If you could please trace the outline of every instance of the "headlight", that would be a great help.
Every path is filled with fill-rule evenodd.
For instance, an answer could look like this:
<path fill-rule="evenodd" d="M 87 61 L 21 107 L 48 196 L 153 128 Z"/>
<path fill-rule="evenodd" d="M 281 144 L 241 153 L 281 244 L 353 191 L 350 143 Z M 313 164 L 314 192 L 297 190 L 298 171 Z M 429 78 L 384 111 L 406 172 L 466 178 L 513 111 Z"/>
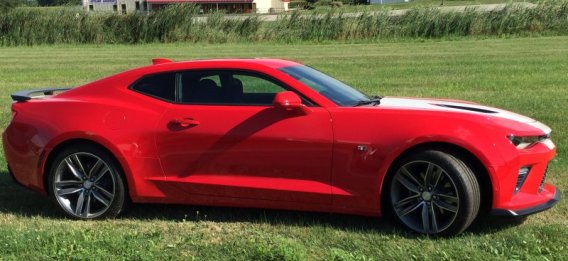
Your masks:
<path fill-rule="evenodd" d="M 518 136 L 510 135 L 506 137 L 511 141 L 511 143 L 519 149 L 525 149 L 530 147 L 537 143 L 545 140 L 549 138 L 551 134 L 544 134 L 546 135 L 534 136 Z"/>

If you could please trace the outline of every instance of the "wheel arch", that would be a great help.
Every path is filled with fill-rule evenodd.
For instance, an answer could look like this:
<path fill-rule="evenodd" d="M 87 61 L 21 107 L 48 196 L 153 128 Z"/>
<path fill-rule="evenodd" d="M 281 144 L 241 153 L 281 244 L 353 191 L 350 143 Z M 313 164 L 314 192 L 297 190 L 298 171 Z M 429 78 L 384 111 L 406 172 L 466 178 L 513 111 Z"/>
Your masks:
<path fill-rule="evenodd" d="M 471 168 L 480 185 L 481 195 L 481 204 L 480 213 L 491 210 L 493 199 L 493 184 L 490 173 L 488 168 L 478 156 L 464 147 L 453 143 L 432 141 L 417 144 L 405 149 L 391 161 L 383 179 L 380 188 L 381 212 L 386 210 L 381 206 L 387 206 L 386 197 L 386 189 L 388 186 L 394 173 L 396 166 L 407 156 L 421 151 L 430 150 L 438 150 L 449 154 L 463 161 Z"/>
<path fill-rule="evenodd" d="M 41 166 L 42 180 L 43 187 L 46 194 L 49 195 L 49 179 L 49 171 L 51 168 L 53 159 L 62 151 L 67 148 L 71 146 L 75 146 L 81 144 L 85 144 L 98 147 L 106 152 L 115 160 L 117 164 L 121 169 L 123 177 L 126 183 L 125 186 L 126 193 L 125 194 L 130 201 L 130 191 L 132 187 L 131 184 L 128 166 L 119 152 L 115 149 L 110 149 L 113 147 L 105 146 L 106 142 L 87 138 L 70 138 L 68 139 L 62 140 L 57 143 L 53 145 L 53 147 L 46 152 L 45 158 Z"/>

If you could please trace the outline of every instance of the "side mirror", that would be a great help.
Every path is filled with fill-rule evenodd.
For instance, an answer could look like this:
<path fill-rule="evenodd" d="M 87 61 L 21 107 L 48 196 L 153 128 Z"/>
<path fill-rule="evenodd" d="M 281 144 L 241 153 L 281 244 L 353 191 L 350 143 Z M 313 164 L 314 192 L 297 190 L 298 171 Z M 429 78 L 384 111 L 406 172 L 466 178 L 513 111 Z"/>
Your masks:
<path fill-rule="evenodd" d="M 277 93 L 274 98 L 273 102 L 273 106 L 276 108 L 283 109 L 287 111 L 301 111 L 307 114 L 312 111 L 309 108 L 302 104 L 301 98 L 295 93 L 291 91 L 282 91 L 284 92 Z"/>

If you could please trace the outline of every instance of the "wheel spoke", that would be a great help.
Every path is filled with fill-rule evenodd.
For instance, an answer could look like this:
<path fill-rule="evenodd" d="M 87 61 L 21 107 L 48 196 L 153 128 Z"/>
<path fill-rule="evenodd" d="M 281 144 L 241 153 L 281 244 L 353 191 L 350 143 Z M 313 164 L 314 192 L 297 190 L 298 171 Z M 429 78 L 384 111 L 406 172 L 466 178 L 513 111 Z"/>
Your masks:
<path fill-rule="evenodd" d="M 421 212 L 422 218 L 422 222 L 424 231 L 427 233 L 430 231 L 430 221 L 429 206 L 425 205 L 427 204 L 422 204 L 422 214 Z"/>
<path fill-rule="evenodd" d="M 105 199 L 103 195 L 102 195 L 96 191 L 92 191 L 92 193 L 93 197 L 104 205 L 108 207 L 110 204 L 110 200 Z"/>
<path fill-rule="evenodd" d="M 84 207 L 85 192 L 81 192 L 78 197 L 75 209 L 75 215 L 80 216 L 82 216 L 83 211 Z"/>
<path fill-rule="evenodd" d="M 399 181 L 404 187 L 413 192 L 418 193 L 419 193 L 419 190 L 417 186 L 411 183 L 412 182 L 405 177 L 399 175 L 399 176 L 396 177 L 397 181 Z"/>
<path fill-rule="evenodd" d="M 101 187 L 102 186 L 95 185 L 95 187 L 96 187 L 98 191 L 102 192 L 105 196 L 111 199 L 114 197 L 114 194 Z"/>
<path fill-rule="evenodd" d="M 441 201 L 433 201 L 436 206 L 442 209 L 452 212 L 456 213 L 458 210 L 458 206 L 455 206 L 440 200 Z"/>
<path fill-rule="evenodd" d="M 430 163 L 429 162 L 425 173 L 424 180 L 424 186 L 427 187 L 431 185 L 432 174 L 434 167 L 434 165 Z"/>
<path fill-rule="evenodd" d="M 87 218 L 90 212 L 91 206 L 91 197 L 92 193 L 88 193 L 86 199 L 87 197 L 86 202 L 87 200 L 86 205 L 84 212 L 83 217 Z"/>
<path fill-rule="evenodd" d="M 403 166 L 401 169 L 402 173 L 413 182 L 418 186 L 422 185 L 421 184 L 414 176 L 406 167 L 407 166 Z"/>
<path fill-rule="evenodd" d="M 105 174 L 109 172 L 109 168 L 107 166 L 103 166 L 97 173 L 95 176 L 95 180 L 94 183 L 97 183 Z"/>
<path fill-rule="evenodd" d="M 79 171 L 74 165 L 72 161 L 68 156 L 64 161 L 65 161 L 69 169 L 74 176 L 80 180 L 83 180 L 83 177 Z"/>
<path fill-rule="evenodd" d="M 437 187 L 441 177 L 443 173 L 443 170 L 441 168 L 437 168 L 436 172 L 434 174 L 434 178 L 435 180 L 433 184 L 432 185 L 432 189 L 435 191 Z"/>
<path fill-rule="evenodd" d="M 97 159 L 96 163 L 90 168 L 89 173 L 89 178 L 96 178 L 98 177 L 94 176 L 97 172 L 98 173 L 99 168 L 104 165 L 102 161 L 102 160 Z"/>
<path fill-rule="evenodd" d="M 429 211 L 431 215 L 432 225 L 432 229 L 433 233 L 437 233 L 439 229 L 438 230 L 437 218 L 434 210 L 434 206 L 432 205 L 429 206 Z"/>
<path fill-rule="evenodd" d="M 400 211 L 397 211 L 400 217 L 406 216 L 407 215 L 417 209 L 425 203 L 423 202 L 418 202 L 415 204 L 411 205 L 404 209 Z"/>
<path fill-rule="evenodd" d="M 80 171 L 83 176 L 84 174 L 85 176 L 86 172 L 77 154 L 74 154 L 73 153 L 72 158 L 75 162 L 75 164 L 79 167 L 79 171 Z"/>
<path fill-rule="evenodd" d="M 62 189 L 57 191 L 57 195 L 60 196 L 72 194 L 74 194 L 78 192 L 82 191 L 82 188 L 65 188 L 67 189 Z"/>
<path fill-rule="evenodd" d="M 419 190 L 420 185 L 421 187 L 421 183 L 417 181 L 411 173 L 403 166 L 400 170 L 402 172 L 398 175 L 396 175 L 396 180 L 409 190 L 416 193 L 420 193 Z"/>
<path fill-rule="evenodd" d="M 435 193 L 434 195 L 438 196 L 446 200 L 447 201 L 457 202 L 459 201 L 458 197 L 455 196 L 442 193 Z"/>
<path fill-rule="evenodd" d="M 416 198 L 420 197 L 419 196 L 419 194 L 415 194 L 417 195 L 413 195 L 398 201 L 395 205 L 396 208 L 401 208 L 409 204 L 410 203 L 416 202 Z"/>
<path fill-rule="evenodd" d="M 71 180 L 67 180 L 65 181 L 60 181 L 55 183 L 56 188 L 66 187 L 71 186 L 77 186 L 82 184 L 82 182 L 81 181 Z"/>

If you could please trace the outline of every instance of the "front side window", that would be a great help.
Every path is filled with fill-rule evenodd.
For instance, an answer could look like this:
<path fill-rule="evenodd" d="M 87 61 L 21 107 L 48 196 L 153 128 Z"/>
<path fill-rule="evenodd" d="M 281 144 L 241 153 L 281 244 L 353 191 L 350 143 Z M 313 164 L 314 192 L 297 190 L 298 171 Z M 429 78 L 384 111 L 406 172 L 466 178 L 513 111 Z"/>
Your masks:
<path fill-rule="evenodd" d="M 273 80 L 258 74 L 246 71 L 237 71 L 223 70 L 221 71 L 191 71 L 181 72 L 181 87 L 179 92 L 181 97 L 181 102 L 187 104 L 207 104 L 230 105 L 247 105 L 270 106 L 276 94 L 287 90 L 280 84 Z"/>
<path fill-rule="evenodd" d="M 254 76 L 239 74 L 235 74 L 233 77 L 242 83 L 243 89 L 243 93 L 251 94 L 256 93 L 266 93 L 275 94 L 282 91 L 285 91 L 285 89 L 273 82 L 260 78 Z"/>
<path fill-rule="evenodd" d="M 132 89 L 143 94 L 167 101 L 174 102 L 176 99 L 175 95 L 176 83 L 176 73 L 163 73 L 161 74 L 149 75 L 143 77 L 132 85 L 131 89 Z"/>

